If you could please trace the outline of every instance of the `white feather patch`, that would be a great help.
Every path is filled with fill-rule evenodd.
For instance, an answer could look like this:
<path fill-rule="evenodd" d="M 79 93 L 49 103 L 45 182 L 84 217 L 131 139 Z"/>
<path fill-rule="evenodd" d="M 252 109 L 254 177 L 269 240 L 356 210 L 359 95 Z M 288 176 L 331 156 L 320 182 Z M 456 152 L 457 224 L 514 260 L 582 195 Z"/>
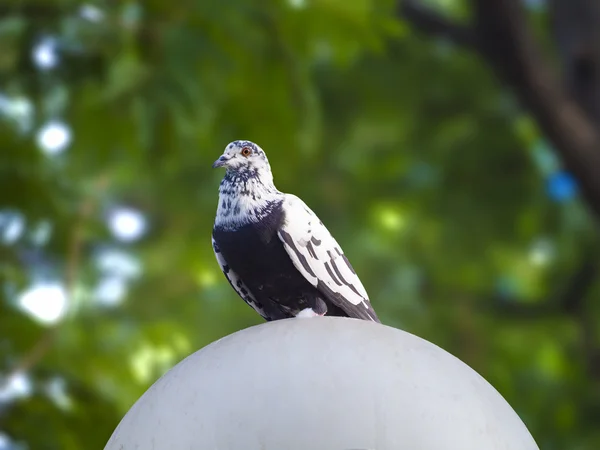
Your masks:
<path fill-rule="evenodd" d="M 219 202 L 216 215 L 215 226 L 219 226 L 225 230 L 234 230 L 248 223 L 257 222 L 261 220 L 267 212 L 267 209 L 269 205 L 282 199 L 284 194 L 280 192 L 270 183 L 262 179 L 267 176 L 263 174 L 261 178 L 252 178 L 242 182 L 221 185 L 219 192 Z M 246 192 L 244 195 L 242 191 Z"/>
<path fill-rule="evenodd" d="M 368 295 L 360 280 L 352 268 L 339 245 L 313 211 L 300 198 L 286 193 L 283 205 L 285 220 L 278 234 L 294 265 L 311 284 L 317 287 L 320 281 L 330 290 L 339 295 L 346 301 L 354 305 L 362 304 L 368 309 Z"/>

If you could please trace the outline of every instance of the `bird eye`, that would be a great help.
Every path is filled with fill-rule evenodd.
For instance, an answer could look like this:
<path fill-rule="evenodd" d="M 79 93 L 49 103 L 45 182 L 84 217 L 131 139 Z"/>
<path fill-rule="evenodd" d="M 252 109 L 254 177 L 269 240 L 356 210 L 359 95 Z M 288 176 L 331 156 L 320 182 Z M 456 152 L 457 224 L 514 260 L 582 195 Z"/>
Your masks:
<path fill-rule="evenodd" d="M 252 151 L 250 147 L 243 147 L 241 151 L 242 156 L 247 157 L 251 155 Z"/>

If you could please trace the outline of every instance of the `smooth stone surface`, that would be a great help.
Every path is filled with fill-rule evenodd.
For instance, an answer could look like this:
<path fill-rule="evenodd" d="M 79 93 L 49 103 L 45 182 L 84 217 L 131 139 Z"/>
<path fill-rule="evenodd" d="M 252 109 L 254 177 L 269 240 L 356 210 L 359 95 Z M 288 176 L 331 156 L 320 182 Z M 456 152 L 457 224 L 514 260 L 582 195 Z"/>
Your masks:
<path fill-rule="evenodd" d="M 326 450 L 370 449 L 385 450 L 538 450 L 537 446 L 522 421 L 495 389 L 473 370 L 456 358 L 433 344 L 403 331 L 370 322 L 344 318 L 320 317 L 269 322 L 240 331 L 213 343 L 186 358 L 157 381 L 136 403 L 124 417 L 106 446 L 106 450 L 158 449 L 183 450 Z"/>

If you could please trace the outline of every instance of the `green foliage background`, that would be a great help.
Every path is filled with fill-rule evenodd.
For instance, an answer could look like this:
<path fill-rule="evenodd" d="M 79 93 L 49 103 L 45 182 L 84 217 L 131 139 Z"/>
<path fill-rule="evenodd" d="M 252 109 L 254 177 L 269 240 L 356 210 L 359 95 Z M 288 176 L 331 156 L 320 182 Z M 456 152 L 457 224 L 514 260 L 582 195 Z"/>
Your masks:
<path fill-rule="evenodd" d="M 87 3 L 58 1 L 1 3 L 0 12 L 0 211 L 0 337 L 0 436 L 7 448 L 54 449 L 102 448 L 125 411 L 159 376 L 190 353 L 227 334 L 262 321 L 230 290 L 216 263 L 209 243 L 221 173 L 209 168 L 230 140 L 249 139 L 259 143 L 269 156 L 278 188 L 300 196 L 316 211 L 349 255 L 384 323 L 426 338 L 461 358 L 494 385 L 521 416 L 542 449 L 600 449 L 600 383 L 596 372 L 600 287 L 594 278 L 581 293 L 569 289 L 581 268 L 598 262 L 597 227 L 577 197 L 557 202 L 548 195 L 547 184 L 558 167 L 552 152 L 532 121 L 478 58 L 442 41 L 423 38 L 397 18 L 392 0 L 274 0 L 104 1 Z M 43 324 L 20 306 L 23 294 L 38 280 L 61 282 L 68 292 L 68 314 L 54 325 Z M 135 242 L 122 241 L 110 230 L 110 214 L 123 206 L 142 212 L 148 224 L 145 234 Z M 51 155 L 38 142 L 41 130 L 52 121 L 67 125 L 72 137 L 66 150 Z M 126 283 L 126 293 L 118 303 L 99 302 L 96 287 L 111 273 Z M 34 48 L 50 36 L 59 64 L 45 69 L 34 64 Z M 460 1 L 431 2 L 461 18 L 468 12 Z M 129 264 L 129 277 L 121 266 L 107 269 L 100 258 L 108 253 Z M 576 315 L 564 307 L 574 294 L 584 297 Z M 29 386 L 18 395 L 8 393 L 16 377 Z M 9 217 L 21 219 L 22 229 L 11 236 Z"/>

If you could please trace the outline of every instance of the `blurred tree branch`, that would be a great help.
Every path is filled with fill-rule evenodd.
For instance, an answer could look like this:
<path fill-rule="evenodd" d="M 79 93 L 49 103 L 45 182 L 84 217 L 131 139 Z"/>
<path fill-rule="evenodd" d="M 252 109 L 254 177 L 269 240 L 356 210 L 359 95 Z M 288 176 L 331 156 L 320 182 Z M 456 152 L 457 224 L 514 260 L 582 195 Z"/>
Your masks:
<path fill-rule="evenodd" d="M 417 28 L 431 35 L 441 37 L 461 46 L 476 49 L 478 45 L 476 33 L 469 27 L 458 24 L 438 14 L 429 8 L 422 5 L 416 0 L 405 0 L 400 3 L 399 8 L 399 12 L 403 17 Z"/>
<path fill-rule="evenodd" d="M 548 5 L 556 44 L 563 68 L 563 72 L 569 92 L 592 120 L 598 129 L 600 129 L 600 3 L 596 0 L 549 0 Z"/>
<path fill-rule="evenodd" d="M 584 198 L 596 217 L 600 218 L 600 135 L 593 122 L 585 112 L 587 107 L 578 104 L 563 88 L 551 65 L 546 60 L 528 25 L 520 0 L 471 0 L 474 16 L 474 23 L 470 28 L 455 24 L 414 0 L 402 0 L 399 13 L 408 21 L 423 32 L 448 38 L 455 42 L 478 52 L 492 67 L 499 76 L 515 93 L 522 103 L 536 119 L 540 127 L 553 143 L 566 168 L 577 178 Z"/>

